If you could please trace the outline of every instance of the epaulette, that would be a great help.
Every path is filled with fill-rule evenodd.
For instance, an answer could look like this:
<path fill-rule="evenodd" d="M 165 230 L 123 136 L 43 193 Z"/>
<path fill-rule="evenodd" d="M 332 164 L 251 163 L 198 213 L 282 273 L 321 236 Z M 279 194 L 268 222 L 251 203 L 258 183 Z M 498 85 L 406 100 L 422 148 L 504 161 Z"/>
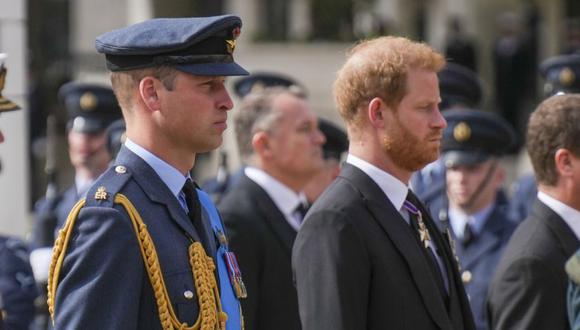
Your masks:
<path fill-rule="evenodd" d="M 124 186 L 132 176 L 128 168 L 122 165 L 115 165 L 105 172 L 98 181 L 98 183 L 92 186 L 87 193 L 86 198 L 85 206 L 113 207 L 115 196 Z"/>

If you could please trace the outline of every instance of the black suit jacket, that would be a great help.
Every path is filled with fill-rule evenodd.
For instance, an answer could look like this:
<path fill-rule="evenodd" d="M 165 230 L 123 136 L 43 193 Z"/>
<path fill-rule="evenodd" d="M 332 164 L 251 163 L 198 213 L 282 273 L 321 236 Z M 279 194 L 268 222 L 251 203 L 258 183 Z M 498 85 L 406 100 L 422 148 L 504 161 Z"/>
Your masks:
<path fill-rule="evenodd" d="M 527 219 L 518 226 L 506 248 L 498 266 L 490 287 L 487 304 L 488 312 L 488 322 L 491 329 L 569 329 L 566 313 L 566 300 L 567 278 L 564 268 L 565 263 L 574 253 L 580 247 L 580 243 L 571 229 L 562 218 L 540 201 L 536 200 L 531 212 Z"/>
<path fill-rule="evenodd" d="M 264 190 L 253 181 L 244 175 L 240 180 L 224 197 L 218 207 L 227 230 L 231 250 L 235 252 L 241 269 L 244 282 L 249 296 L 241 301 L 245 320 L 246 328 L 254 330 L 265 329 L 283 329 L 293 330 L 300 329 L 296 290 L 293 284 L 291 266 L 291 255 L 292 245 L 296 236 L 296 231 L 289 225 L 284 216 Z"/>
<path fill-rule="evenodd" d="M 431 273 L 421 246 L 412 230 L 375 182 L 362 171 L 346 163 L 340 175 L 312 207 L 298 234 L 294 247 L 292 259 L 297 287 L 302 325 L 305 330 L 331 329 L 336 330 L 387 329 L 474 329 L 473 320 L 468 302 L 458 274 L 458 269 L 448 245 L 423 207 L 424 220 L 435 243 L 441 252 L 441 258 L 445 261 L 450 285 L 448 307 Z"/>

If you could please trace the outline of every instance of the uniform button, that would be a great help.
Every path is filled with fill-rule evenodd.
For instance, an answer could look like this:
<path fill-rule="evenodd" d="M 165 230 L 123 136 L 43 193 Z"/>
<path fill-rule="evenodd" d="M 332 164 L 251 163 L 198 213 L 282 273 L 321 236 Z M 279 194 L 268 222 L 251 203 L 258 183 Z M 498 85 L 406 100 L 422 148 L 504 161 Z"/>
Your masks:
<path fill-rule="evenodd" d="M 472 279 L 472 273 L 469 271 L 467 270 L 463 272 L 461 276 L 462 280 L 463 283 L 466 284 L 470 283 Z"/>
<path fill-rule="evenodd" d="M 186 290 L 183 294 L 185 298 L 189 300 L 193 299 L 194 295 L 194 293 L 192 291 L 188 290 Z"/>
<path fill-rule="evenodd" d="M 127 170 L 125 166 L 120 165 L 115 167 L 115 171 L 120 174 L 122 174 L 126 173 Z"/>

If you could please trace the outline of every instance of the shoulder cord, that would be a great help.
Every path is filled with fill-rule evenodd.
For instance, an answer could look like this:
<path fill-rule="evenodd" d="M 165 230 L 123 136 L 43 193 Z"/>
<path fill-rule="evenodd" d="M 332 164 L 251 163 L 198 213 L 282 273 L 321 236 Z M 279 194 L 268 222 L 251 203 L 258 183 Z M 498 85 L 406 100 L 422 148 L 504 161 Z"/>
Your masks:
<path fill-rule="evenodd" d="M 207 256 L 203 247 L 199 242 L 193 242 L 189 248 L 189 254 L 200 310 L 198 318 L 193 326 L 188 327 L 186 323 L 180 323 L 173 309 L 162 274 L 157 253 L 153 242 L 144 222 L 134 206 L 127 197 L 118 193 L 115 197 L 115 203 L 120 204 L 126 209 L 132 222 L 139 244 L 144 263 L 153 289 L 158 308 L 159 316 L 163 329 L 168 330 L 176 329 L 191 330 L 206 330 L 225 329 L 227 314 L 223 312 L 216 280 L 214 275 L 215 265 L 211 257 Z M 54 323 L 54 305 L 59 276 L 70 237 L 79 212 L 85 203 L 85 199 L 81 199 L 72 209 L 67 219 L 66 224 L 60 232 L 55 244 L 49 271 L 48 288 L 48 304 L 51 317 Z"/>

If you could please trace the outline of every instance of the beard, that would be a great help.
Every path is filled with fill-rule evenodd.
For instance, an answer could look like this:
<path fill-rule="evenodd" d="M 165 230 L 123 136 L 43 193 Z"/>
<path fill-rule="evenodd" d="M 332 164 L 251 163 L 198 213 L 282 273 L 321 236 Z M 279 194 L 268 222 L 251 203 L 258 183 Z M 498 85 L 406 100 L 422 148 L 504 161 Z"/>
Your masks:
<path fill-rule="evenodd" d="M 436 160 L 439 156 L 439 146 L 435 146 L 429 142 L 421 140 L 411 133 L 412 132 L 403 125 L 396 116 L 396 122 L 388 130 L 388 135 L 384 137 L 382 142 L 384 151 L 390 157 L 394 164 L 401 168 L 411 172 L 417 171 L 421 169 L 426 165 Z M 441 132 L 435 131 L 432 136 L 439 136 Z"/>

